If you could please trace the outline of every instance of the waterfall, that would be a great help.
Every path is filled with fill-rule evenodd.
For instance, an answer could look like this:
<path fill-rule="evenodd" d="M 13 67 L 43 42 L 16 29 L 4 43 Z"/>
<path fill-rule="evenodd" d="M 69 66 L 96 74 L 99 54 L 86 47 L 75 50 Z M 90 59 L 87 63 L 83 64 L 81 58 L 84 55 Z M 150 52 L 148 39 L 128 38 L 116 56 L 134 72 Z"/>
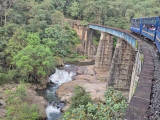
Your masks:
<path fill-rule="evenodd" d="M 62 107 L 64 107 L 64 104 L 60 102 L 60 101 L 56 95 L 56 91 L 61 84 L 69 81 L 72 81 L 72 77 L 76 75 L 76 66 L 74 65 L 65 65 L 64 67 L 60 69 L 56 69 L 55 73 L 50 76 L 49 78 L 54 84 L 55 85 L 51 87 L 46 90 L 46 94 L 48 99 L 48 105 L 46 109 L 46 112 L 48 120 L 58 120 L 60 117 Z"/>

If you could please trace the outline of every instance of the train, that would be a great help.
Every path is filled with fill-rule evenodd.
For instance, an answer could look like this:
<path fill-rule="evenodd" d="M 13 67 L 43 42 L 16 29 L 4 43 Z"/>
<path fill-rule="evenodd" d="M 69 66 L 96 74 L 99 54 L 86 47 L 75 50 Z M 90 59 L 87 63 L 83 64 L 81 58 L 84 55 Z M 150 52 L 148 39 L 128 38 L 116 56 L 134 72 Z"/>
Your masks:
<path fill-rule="evenodd" d="M 160 52 L 160 16 L 156 16 L 158 17 L 154 17 L 138 18 L 132 18 L 131 20 L 131 24 L 130 28 L 131 32 L 133 32 L 141 35 L 147 38 L 155 43 L 157 47 L 159 54 Z"/>

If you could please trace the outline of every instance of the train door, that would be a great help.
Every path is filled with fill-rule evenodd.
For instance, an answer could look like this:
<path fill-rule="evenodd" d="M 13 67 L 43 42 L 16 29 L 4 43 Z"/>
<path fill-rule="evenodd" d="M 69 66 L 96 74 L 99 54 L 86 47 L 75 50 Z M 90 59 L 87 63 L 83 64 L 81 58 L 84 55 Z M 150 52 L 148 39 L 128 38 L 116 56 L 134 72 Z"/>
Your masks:
<path fill-rule="evenodd" d="M 140 34 L 141 34 L 143 26 L 143 19 L 141 17 L 140 22 Z"/>
<path fill-rule="evenodd" d="M 160 18 L 158 16 L 157 21 L 157 26 L 156 33 L 155 42 L 158 50 L 160 53 Z"/>

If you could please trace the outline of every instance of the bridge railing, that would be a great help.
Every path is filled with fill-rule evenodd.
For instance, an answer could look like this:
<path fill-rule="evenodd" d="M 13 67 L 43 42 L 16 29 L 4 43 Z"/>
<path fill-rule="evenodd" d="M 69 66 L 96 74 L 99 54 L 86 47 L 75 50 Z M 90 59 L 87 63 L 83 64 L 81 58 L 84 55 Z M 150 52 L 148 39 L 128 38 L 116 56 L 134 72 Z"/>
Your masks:
<path fill-rule="evenodd" d="M 104 32 L 106 32 L 113 35 L 123 39 L 127 41 L 128 43 L 134 47 L 134 49 L 137 49 L 136 46 L 137 48 L 136 43 L 136 38 L 135 38 L 131 35 L 125 32 L 125 30 L 114 28 L 109 27 L 105 26 L 92 24 L 88 24 L 88 27 L 92 29 L 97 30 Z"/>

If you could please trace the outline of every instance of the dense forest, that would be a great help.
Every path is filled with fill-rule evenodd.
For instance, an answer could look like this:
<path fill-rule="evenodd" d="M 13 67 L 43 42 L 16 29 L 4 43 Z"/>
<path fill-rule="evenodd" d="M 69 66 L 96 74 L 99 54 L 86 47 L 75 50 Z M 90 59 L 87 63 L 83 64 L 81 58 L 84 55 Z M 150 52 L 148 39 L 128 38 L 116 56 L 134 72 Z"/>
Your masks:
<path fill-rule="evenodd" d="M 0 0 L 0 85 L 7 83 L 14 82 L 19 83 L 20 81 L 29 82 L 33 82 L 37 83 L 45 79 L 52 72 L 53 68 L 62 64 L 62 61 L 64 61 L 68 58 L 76 59 L 77 58 L 82 58 L 76 52 L 76 47 L 80 42 L 78 37 L 76 33 L 69 25 L 64 22 L 66 18 L 69 19 L 73 19 L 93 23 L 116 27 L 124 29 L 129 29 L 131 17 L 132 18 L 155 16 L 158 16 L 160 13 L 160 0 Z"/>
<path fill-rule="evenodd" d="M 1 75 L 0 73 L 1 82 L 10 81 L 15 78 L 19 78 L 29 81 L 35 80 L 42 79 L 49 74 L 51 69 L 57 65 L 56 61 L 60 61 L 65 57 L 75 57 L 73 50 L 78 41 L 76 34 L 70 27 L 64 24 L 65 17 L 72 19 L 77 19 L 88 22 L 112 26 L 124 29 L 128 29 L 130 24 L 130 19 L 134 17 L 138 17 L 153 16 L 159 15 L 160 10 L 159 6 L 160 2 L 159 0 L 129 0 L 131 1 L 125 0 L 43 0 L 0 0 L 0 44 L 1 70 Z"/>

